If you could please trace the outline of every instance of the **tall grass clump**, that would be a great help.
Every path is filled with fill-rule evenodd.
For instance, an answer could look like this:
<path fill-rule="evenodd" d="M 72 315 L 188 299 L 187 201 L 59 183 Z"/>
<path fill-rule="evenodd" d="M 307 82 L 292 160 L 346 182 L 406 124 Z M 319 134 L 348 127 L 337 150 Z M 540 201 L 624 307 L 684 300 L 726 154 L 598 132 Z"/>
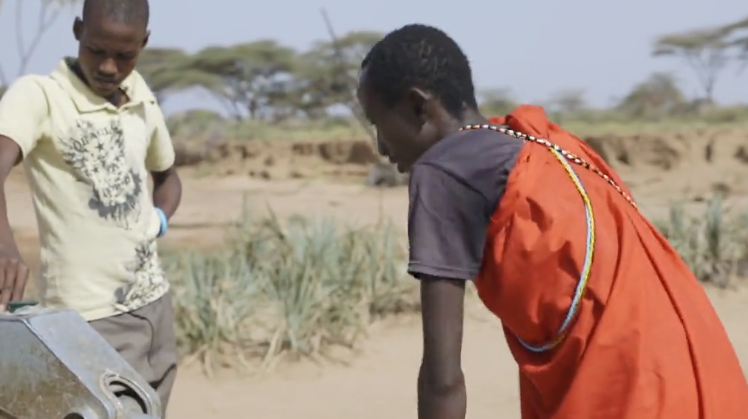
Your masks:
<path fill-rule="evenodd" d="M 707 203 L 702 212 L 691 215 L 686 210 L 683 204 L 676 204 L 671 207 L 667 218 L 656 220 L 652 223 L 673 246 L 699 280 L 723 287 L 730 285 L 731 280 L 737 277 L 745 277 L 748 272 L 748 214 L 730 211 L 721 195 L 715 195 Z"/>
<path fill-rule="evenodd" d="M 218 363 L 232 365 L 238 363 L 250 366 L 250 358 L 261 359 L 260 367 L 270 366 L 283 356 L 301 356 L 319 359 L 328 356 L 333 347 L 353 348 L 374 319 L 394 313 L 417 310 L 416 284 L 405 278 L 404 253 L 395 237 L 393 226 L 385 221 L 366 228 L 342 227 L 331 219 L 312 220 L 300 217 L 280 221 L 273 213 L 266 217 L 256 219 L 246 214 L 228 235 L 225 246 L 211 251 L 187 251 L 164 256 L 164 265 L 172 282 L 178 343 L 185 357 L 201 360 L 208 374 Z"/>

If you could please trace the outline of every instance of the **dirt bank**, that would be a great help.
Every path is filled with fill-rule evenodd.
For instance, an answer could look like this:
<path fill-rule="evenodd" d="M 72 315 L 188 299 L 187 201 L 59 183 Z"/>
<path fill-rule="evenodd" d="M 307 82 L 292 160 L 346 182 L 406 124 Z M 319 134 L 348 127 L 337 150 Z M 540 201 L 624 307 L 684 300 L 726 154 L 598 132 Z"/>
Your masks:
<path fill-rule="evenodd" d="M 660 134 L 653 134 L 592 136 L 584 138 L 607 161 L 621 174 L 632 189 L 636 190 L 638 197 L 660 196 L 664 193 L 691 200 L 699 200 L 716 190 L 731 195 L 748 194 L 748 182 L 741 182 L 748 163 L 748 130 L 699 130 Z M 178 165 L 197 167 L 196 171 L 221 176 L 246 176 L 263 180 L 312 179 L 319 178 L 358 181 L 366 177 L 378 159 L 370 142 L 361 140 L 345 141 L 325 141 L 291 142 L 286 141 L 229 143 L 209 147 L 183 144 L 178 145 Z"/>
<path fill-rule="evenodd" d="M 612 136 L 590 137 L 585 139 L 596 151 L 618 171 L 628 184 L 640 197 L 666 194 L 686 199 L 701 200 L 707 195 L 717 191 L 731 196 L 748 194 L 748 182 L 743 181 L 745 172 L 748 167 L 748 131 L 728 130 L 699 131 L 659 135 L 644 134 L 629 136 Z"/>

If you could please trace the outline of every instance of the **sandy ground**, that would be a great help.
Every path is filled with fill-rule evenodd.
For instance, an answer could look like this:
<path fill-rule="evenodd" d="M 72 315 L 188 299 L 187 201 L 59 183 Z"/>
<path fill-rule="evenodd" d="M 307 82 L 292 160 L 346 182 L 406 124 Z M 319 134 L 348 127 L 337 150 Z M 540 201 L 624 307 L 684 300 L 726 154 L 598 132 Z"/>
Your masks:
<path fill-rule="evenodd" d="M 353 417 L 361 419 L 411 419 L 416 417 L 416 399 L 415 384 L 421 353 L 421 337 L 417 319 L 410 319 L 399 324 L 376 330 L 362 355 L 349 366 L 333 366 L 322 368 L 305 365 L 288 367 L 271 376 L 251 379 L 221 378 L 208 382 L 196 371 L 190 370 L 180 373 L 168 418 L 251 416 L 256 418 L 279 419 L 298 418 L 320 419 Z M 480 308 L 474 306 L 466 320 L 463 354 L 463 367 L 466 375 L 468 396 L 468 419 L 487 418 L 519 419 L 517 372 L 498 323 Z M 748 304 L 748 291 L 724 292 L 709 290 L 712 300 L 717 308 L 744 365 L 748 365 L 748 331 L 743 320 Z"/>
<path fill-rule="evenodd" d="M 362 353 L 349 365 L 320 366 L 306 364 L 284 365 L 264 376 L 247 378 L 224 373 L 209 381 L 196 368 L 185 368 L 180 373 L 170 407 L 169 418 L 248 417 L 267 419 L 296 418 L 415 418 L 415 383 L 421 347 L 418 318 L 403 318 L 376 326 Z M 245 201 L 254 212 L 272 209 L 282 216 L 298 213 L 330 216 L 347 222 L 369 223 L 382 216 L 390 218 L 404 230 L 407 210 L 407 197 L 405 188 L 374 190 L 351 183 L 344 184 L 305 179 L 275 180 L 258 180 L 236 170 L 234 176 L 214 177 L 198 176 L 195 170 L 184 170 L 184 201 L 162 246 L 208 246 L 220 241 L 226 225 L 240 215 Z M 663 213 L 669 200 L 682 199 L 697 202 L 715 188 L 728 191 L 734 204 L 743 205 L 747 183 L 742 178 L 745 169 L 738 157 L 746 140 L 740 139 L 705 157 L 704 151 L 693 145 L 660 147 L 623 147 L 624 151 L 638 150 L 637 159 L 621 153 L 621 146 L 611 143 L 606 151 L 633 189 L 641 207 L 649 215 Z M 492 318 L 478 304 L 472 303 L 466 321 L 464 365 L 468 383 L 469 418 L 519 418 L 516 369 L 506 347 L 498 321 Z M 38 259 L 36 228 L 29 192 L 20 173 L 14 173 L 7 186 L 10 218 L 25 258 L 33 267 Z M 748 289 L 722 291 L 707 289 L 744 363 L 748 366 L 748 329 L 743 320 L 748 304 Z"/>

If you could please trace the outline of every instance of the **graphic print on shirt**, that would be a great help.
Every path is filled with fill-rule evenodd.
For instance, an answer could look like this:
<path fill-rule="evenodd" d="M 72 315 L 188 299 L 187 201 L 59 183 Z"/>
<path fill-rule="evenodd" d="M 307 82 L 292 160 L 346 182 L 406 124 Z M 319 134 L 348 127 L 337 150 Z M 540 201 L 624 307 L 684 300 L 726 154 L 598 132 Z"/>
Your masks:
<path fill-rule="evenodd" d="M 142 189 L 140 176 L 128 162 L 125 152 L 125 139 L 122 125 L 118 119 L 114 119 L 110 124 L 97 126 L 89 120 L 81 118 L 65 137 L 61 138 L 61 154 L 66 163 L 70 165 L 81 181 L 91 186 L 91 196 L 88 206 L 102 218 L 114 222 L 121 227 L 129 229 L 134 226 L 141 210 L 140 199 Z"/>
<path fill-rule="evenodd" d="M 118 299 L 123 306 L 123 310 L 126 311 L 137 309 L 153 301 L 166 291 L 164 288 L 168 286 L 165 280 L 165 275 L 159 259 L 157 255 L 157 250 L 156 239 L 142 242 L 135 250 L 135 257 L 133 261 L 127 268 L 134 276 L 134 284 L 129 288 L 118 291 Z"/>

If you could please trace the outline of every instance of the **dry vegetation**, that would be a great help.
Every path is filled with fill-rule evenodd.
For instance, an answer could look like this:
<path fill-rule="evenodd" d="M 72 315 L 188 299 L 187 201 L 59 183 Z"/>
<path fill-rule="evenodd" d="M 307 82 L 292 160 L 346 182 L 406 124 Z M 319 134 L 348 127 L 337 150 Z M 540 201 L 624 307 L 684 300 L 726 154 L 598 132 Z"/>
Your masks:
<path fill-rule="evenodd" d="M 654 225 L 673 246 L 700 281 L 711 283 L 723 287 L 729 286 L 735 278 L 745 277 L 748 272 L 748 212 L 735 210 L 728 207 L 720 195 L 715 195 L 707 203 L 702 213 L 690 215 L 685 211 L 683 204 L 673 204 L 667 218 L 654 221 Z"/>
<path fill-rule="evenodd" d="M 239 364 L 252 368 L 249 358 L 262 359 L 260 368 L 266 368 L 286 355 L 316 359 L 328 356 L 332 347 L 353 348 L 372 321 L 387 315 L 418 310 L 414 283 L 403 280 L 405 272 L 403 252 L 390 224 L 384 220 L 369 228 L 341 227 L 331 219 L 309 220 L 298 217 L 281 221 L 273 215 L 256 220 L 247 213 L 226 240 L 226 246 L 211 252 L 179 251 L 164 256 L 165 267 L 173 280 L 175 315 L 178 340 L 184 355 L 190 359 L 200 359 L 209 375 L 216 365 Z"/>
<path fill-rule="evenodd" d="M 264 370 L 284 358 L 335 359 L 336 349 L 353 349 L 366 334 L 368 326 L 374 321 L 393 314 L 418 312 L 416 282 L 406 276 L 405 254 L 391 225 L 384 221 L 370 228 L 342 227 L 331 219 L 311 220 L 298 217 L 282 221 L 273 215 L 257 218 L 246 212 L 226 237 L 225 245 L 212 251 L 174 251 L 164 254 L 164 264 L 173 283 L 176 325 L 180 348 L 187 361 L 200 361 L 209 375 L 219 366 L 240 366 L 246 371 Z M 714 196 L 700 213 L 688 214 L 682 205 L 673 205 L 668 216 L 653 223 L 673 245 L 700 280 L 722 287 L 730 286 L 737 277 L 745 276 L 748 265 L 748 214 L 730 209 L 719 196 Z"/>

